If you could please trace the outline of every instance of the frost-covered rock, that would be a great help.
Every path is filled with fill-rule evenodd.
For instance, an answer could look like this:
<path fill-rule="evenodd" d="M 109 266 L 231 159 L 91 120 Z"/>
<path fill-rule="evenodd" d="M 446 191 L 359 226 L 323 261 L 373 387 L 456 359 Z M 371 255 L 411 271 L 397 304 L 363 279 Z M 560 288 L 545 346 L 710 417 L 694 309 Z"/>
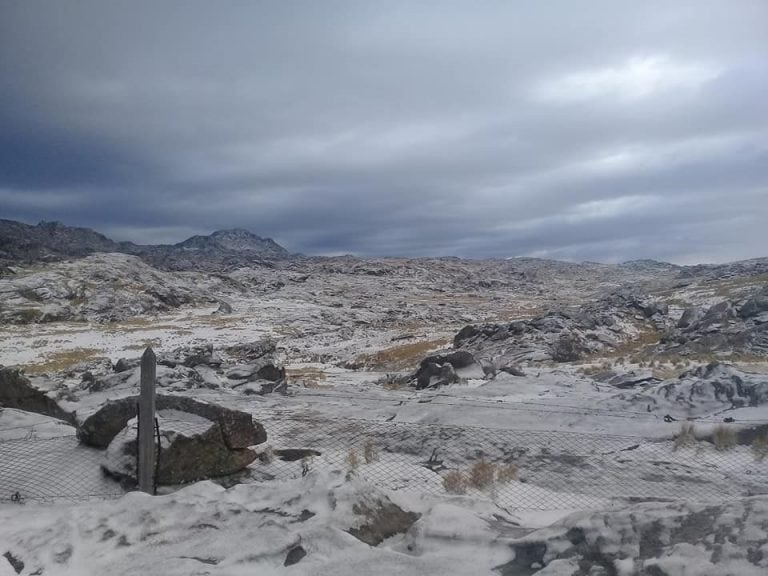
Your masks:
<path fill-rule="evenodd" d="M 665 303 L 625 291 L 619 291 L 602 298 L 582 305 L 577 308 L 560 308 L 535 317 L 529 320 L 516 320 L 506 324 L 489 324 L 465 327 L 454 336 L 454 348 L 473 353 L 478 357 L 493 357 L 499 365 L 515 365 L 525 361 L 530 362 L 552 361 L 559 362 L 574 362 L 589 356 L 614 350 L 622 344 L 630 342 L 644 332 L 659 332 L 672 326 L 673 321 L 669 315 L 669 307 Z"/>
<path fill-rule="evenodd" d="M 229 475 L 240 471 L 256 459 L 257 454 L 245 447 L 231 447 L 222 432 L 222 428 L 218 422 L 187 412 L 176 410 L 159 410 L 157 419 L 160 439 L 156 480 L 158 484 L 168 485 L 181 484 L 204 479 Z M 109 473 L 117 477 L 135 480 L 137 476 L 137 439 L 138 427 L 136 418 L 132 418 L 125 427 L 111 440 L 102 466 Z"/>
<path fill-rule="evenodd" d="M 768 375 L 764 374 L 745 372 L 727 364 L 716 362 L 686 371 L 677 378 L 661 381 L 629 396 L 619 402 L 619 406 L 645 410 L 662 415 L 668 414 L 680 418 L 689 418 L 717 414 L 727 409 L 759 406 L 768 404 Z"/>
<path fill-rule="evenodd" d="M 61 407 L 50 392 L 37 387 L 31 380 L 23 375 L 16 369 L 0 367 L 0 406 L 42 414 L 72 423 L 74 419 L 73 414 Z"/>
<path fill-rule="evenodd" d="M 636 505 L 614 512 L 577 513 L 562 520 L 551 527 L 536 531 L 512 543 L 515 559 L 496 568 L 500 574 L 510 576 L 521 574 L 531 575 L 589 576 L 598 574 L 617 575 L 682 576 L 688 574 L 759 576 L 768 573 L 768 497 L 762 496 L 712 505 L 698 505 L 681 502 L 672 504 L 657 503 Z"/>
<path fill-rule="evenodd" d="M 261 424 L 254 421 L 251 414 L 200 401 L 188 397 L 159 394 L 155 397 L 157 411 L 172 410 L 196 415 L 216 423 L 220 430 L 224 442 L 230 449 L 246 448 L 266 441 L 266 432 Z M 129 396 L 116 400 L 110 400 L 88 415 L 78 414 L 78 436 L 85 444 L 103 448 L 108 446 L 116 435 L 127 426 L 129 421 L 135 417 L 138 396 Z"/>

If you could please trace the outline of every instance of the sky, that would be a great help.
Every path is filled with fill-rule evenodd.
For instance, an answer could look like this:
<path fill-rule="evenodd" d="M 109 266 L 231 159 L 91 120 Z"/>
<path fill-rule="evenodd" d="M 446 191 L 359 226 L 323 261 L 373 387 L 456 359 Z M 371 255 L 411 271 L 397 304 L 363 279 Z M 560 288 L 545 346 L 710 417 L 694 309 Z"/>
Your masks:
<path fill-rule="evenodd" d="M 117 239 L 145 243 L 174 243 L 194 235 L 237 226 L 274 239 L 293 252 L 322 255 L 507 257 L 522 256 L 610 262 L 651 258 L 685 264 L 768 256 L 768 4 L 765 0 L 469 2 L 387 1 L 188 1 L 136 2 L 0 0 L 0 217 L 32 223 L 49 220 L 90 227 Z"/>

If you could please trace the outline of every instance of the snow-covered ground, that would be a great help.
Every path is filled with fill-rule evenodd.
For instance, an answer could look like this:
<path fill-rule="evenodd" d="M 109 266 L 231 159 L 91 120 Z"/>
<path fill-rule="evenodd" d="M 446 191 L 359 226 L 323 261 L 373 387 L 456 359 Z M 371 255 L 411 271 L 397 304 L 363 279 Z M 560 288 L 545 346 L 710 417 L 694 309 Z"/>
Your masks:
<path fill-rule="evenodd" d="M 305 461 L 256 460 L 238 480 L 200 483 L 156 497 L 130 493 L 100 474 L 103 452 L 78 445 L 73 428 L 51 418 L 7 408 L 0 411 L 0 485 L 35 488 L 14 500 L 0 493 L 0 574 L 123 574 L 283 574 L 586 574 L 572 558 L 589 556 L 586 547 L 570 558 L 557 556 L 569 547 L 562 534 L 575 525 L 605 538 L 604 522 L 633 527 L 625 539 L 603 547 L 616 574 L 654 573 L 651 564 L 665 567 L 659 574 L 685 574 L 685 560 L 706 544 L 668 537 L 653 559 L 631 549 L 646 520 L 685 526 L 684 516 L 700 514 L 699 506 L 722 506 L 707 516 L 717 529 L 741 505 L 755 522 L 738 524 L 739 538 L 752 542 L 752 556 L 723 553 L 698 573 L 756 574 L 767 563 L 765 499 L 743 499 L 768 492 L 768 457 L 761 460 L 747 443 L 721 448 L 710 442 L 715 427 L 730 417 L 737 431 L 768 422 L 768 403 L 736 404 L 721 385 L 728 383 L 745 394 L 745 384 L 768 389 L 766 364 L 755 359 L 699 376 L 692 372 L 707 361 L 659 362 L 650 368 L 634 359 L 596 358 L 570 363 L 520 363 L 521 376 L 500 372 L 493 378 L 474 373 L 452 385 L 416 391 L 391 376 L 411 372 L 427 354 L 450 346 L 452 337 L 467 323 L 525 318 L 552 301 L 578 302 L 608 283 L 580 278 L 556 282 L 550 295 L 532 285 L 480 287 L 470 275 L 451 270 L 464 284 L 425 264 L 424 273 L 438 276 L 418 280 L 420 271 L 390 263 L 380 264 L 391 274 L 338 274 L 316 269 L 308 277 L 297 271 L 239 270 L 227 276 L 246 289 L 229 289 L 230 280 L 207 278 L 205 301 L 108 323 L 102 319 L 0 326 L 0 365 L 23 367 L 66 408 L 86 412 L 118 393 L 134 393 L 138 382 L 134 374 L 110 390 L 88 390 L 83 384 L 84 371 L 104 377 L 119 358 L 137 358 L 148 343 L 161 353 L 185 346 L 211 345 L 226 356 L 227 347 L 269 338 L 277 344 L 277 359 L 287 368 L 288 394 L 251 394 L 230 385 L 175 387 L 169 391 L 249 412 L 267 428 L 269 449 L 308 448 L 322 453 Z M 373 548 L 348 533 L 358 519 L 353 506 L 374 493 L 422 516 L 413 525 Z M 460 496 L 446 490 L 445 475 L 454 470 L 470 475 L 472 466 L 486 460 L 499 467 L 514 466 L 515 473 L 486 487 L 465 486 Z M 42 270 L 21 278 L 35 289 L 46 282 L 61 282 L 77 291 L 77 265 L 59 265 L 62 281 Z M 676 447 L 674 439 L 686 419 L 694 419 L 698 443 Z M 553 544 L 523 567 L 521 539 Z M 643 381 L 626 389 L 598 376 L 605 364 L 621 379 Z M 713 291 L 692 287 L 679 291 L 689 300 L 709 304 Z M 297 545 L 307 554 L 294 566 L 282 566 Z M 173 277 L 180 287 L 193 293 L 195 276 Z M 218 300 L 227 301 L 233 313 L 218 314 Z M 166 383 L 174 371 L 161 365 L 158 373 Z M 369 461 L 362 455 L 370 442 L 377 455 Z M 120 256 L 120 266 L 136 266 L 131 257 Z M 652 509 L 635 501 L 663 500 Z M 25 566 L 14 570 L 4 552 Z M 565 526 L 534 533 L 558 520 Z"/>

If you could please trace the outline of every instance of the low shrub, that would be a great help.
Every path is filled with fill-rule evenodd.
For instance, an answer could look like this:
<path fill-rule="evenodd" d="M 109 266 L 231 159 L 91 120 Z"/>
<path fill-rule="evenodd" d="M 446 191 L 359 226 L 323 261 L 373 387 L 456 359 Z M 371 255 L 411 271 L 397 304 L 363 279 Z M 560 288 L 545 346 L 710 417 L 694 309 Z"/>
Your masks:
<path fill-rule="evenodd" d="M 679 432 L 674 440 L 674 451 L 684 447 L 689 447 L 695 445 L 697 441 L 693 424 L 688 422 L 683 422 Z"/>
<path fill-rule="evenodd" d="M 459 470 L 455 470 L 447 472 L 443 477 L 443 486 L 446 492 L 453 494 L 465 494 L 467 487 L 467 479 L 464 473 Z"/>
<path fill-rule="evenodd" d="M 377 446 L 369 439 L 365 444 L 363 454 L 366 464 L 369 464 L 379 459 L 379 454 Z"/>
<path fill-rule="evenodd" d="M 722 451 L 731 449 L 735 447 L 737 443 L 737 434 L 735 429 L 724 425 L 719 425 L 713 430 L 712 439 L 716 449 Z"/>
<path fill-rule="evenodd" d="M 354 449 L 350 449 L 347 455 L 345 460 L 348 467 L 350 471 L 355 471 L 358 467 L 360 462 L 356 452 Z"/>
<path fill-rule="evenodd" d="M 518 468 L 513 464 L 508 464 L 506 465 L 500 466 L 497 468 L 496 475 L 497 482 L 502 483 L 507 483 L 518 479 Z"/>
<path fill-rule="evenodd" d="M 752 443 L 751 448 L 754 456 L 756 460 L 761 461 L 765 459 L 768 454 L 768 432 L 762 435 L 755 438 Z"/>
<path fill-rule="evenodd" d="M 473 487 L 479 489 L 487 488 L 494 483 L 496 468 L 494 464 L 482 458 L 474 463 L 469 472 L 469 484 Z"/>

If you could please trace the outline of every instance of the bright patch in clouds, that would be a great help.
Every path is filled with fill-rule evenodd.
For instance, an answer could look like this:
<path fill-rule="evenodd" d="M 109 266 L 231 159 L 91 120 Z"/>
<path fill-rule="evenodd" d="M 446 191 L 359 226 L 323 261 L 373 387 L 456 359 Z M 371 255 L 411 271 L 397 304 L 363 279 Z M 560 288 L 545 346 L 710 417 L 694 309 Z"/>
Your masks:
<path fill-rule="evenodd" d="M 534 95 L 537 100 L 562 102 L 585 101 L 602 98 L 618 98 L 624 100 L 635 100 L 647 97 L 660 92 L 684 88 L 696 88 L 718 76 L 719 70 L 713 66 L 700 63 L 677 62 L 666 56 L 654 56 L 652 57 L 632 57 L 618 67 L 607 67 L 583 70 L 567 74 L 561 77 L 545 81 L 535 88 Z"/>
<path fill-rule="evenodd" d="M 621 217 L 639 213 L 645 212 L 661 203 L 661 198 L 654 196 L 629 195 L 615 198 L 596 200 L 585 202 L 577 205 L 570 209 L 566 216 L 566 220 L 573 222 L 589 219 L 605 219 Z"/>

